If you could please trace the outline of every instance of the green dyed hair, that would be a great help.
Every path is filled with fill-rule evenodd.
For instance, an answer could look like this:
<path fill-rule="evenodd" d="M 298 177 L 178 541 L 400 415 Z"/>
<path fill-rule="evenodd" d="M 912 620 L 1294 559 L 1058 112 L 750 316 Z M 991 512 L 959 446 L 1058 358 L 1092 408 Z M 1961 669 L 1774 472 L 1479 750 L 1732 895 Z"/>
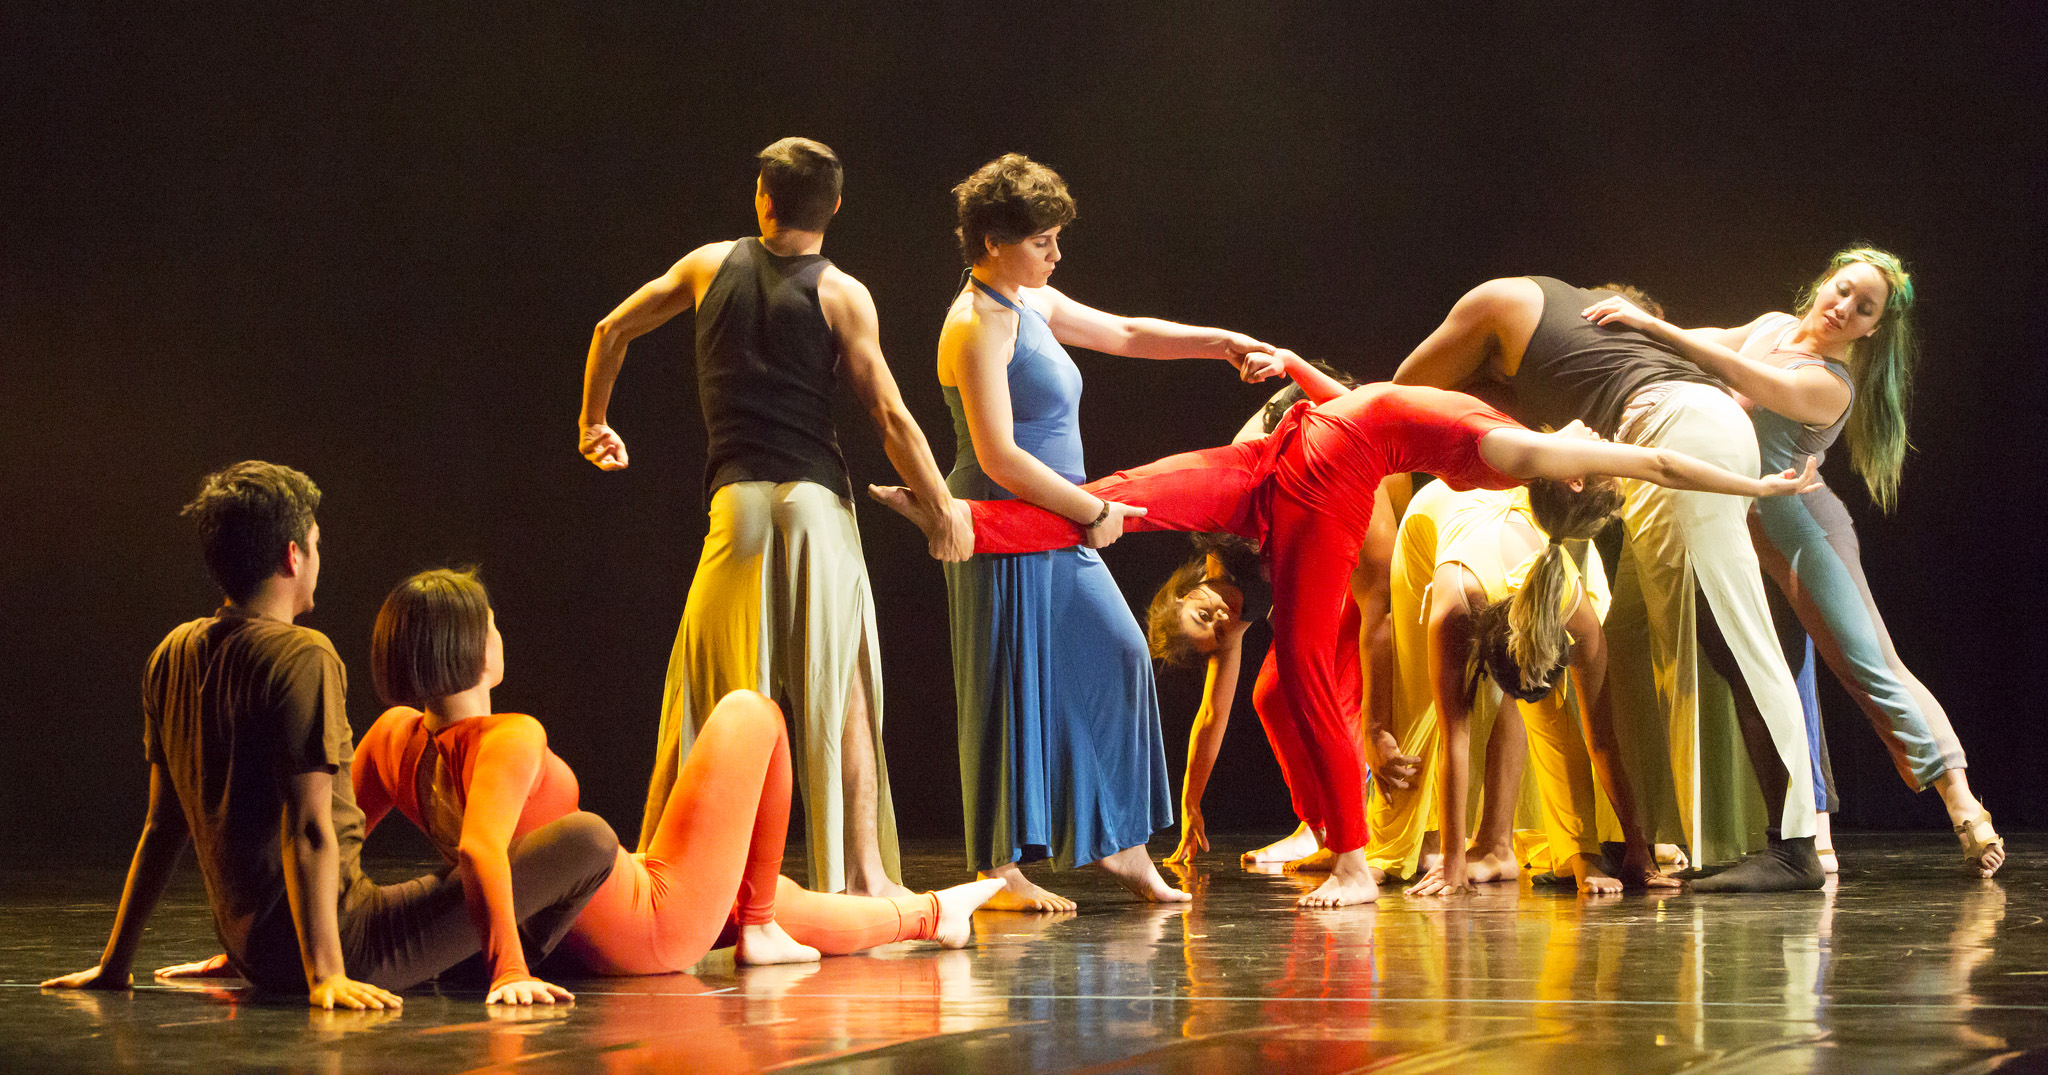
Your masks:
<path fill-rule="evenodd" d="M 1876 505 L 1888 514 L 1894 508 L 1904 460 L 1910 446 L 1907 427 L 1916 350 L 1911 314 L 1915 296 L 1911 278 L 1899 257 L 1867 244 L 1856 244 L 1833 255 L 1826 270 L 1800 293 L 1796 314 L 1803 317 L 1812 307 L 1821 289 L 1839 270 L 1860 262 L 1875 268 L 1888 284 L 1888 299 L 1874 334 L 1855 343 L 1850 354 L 1855 397 L 1846 426 L 1853 467 L 1864 480 Z"/>

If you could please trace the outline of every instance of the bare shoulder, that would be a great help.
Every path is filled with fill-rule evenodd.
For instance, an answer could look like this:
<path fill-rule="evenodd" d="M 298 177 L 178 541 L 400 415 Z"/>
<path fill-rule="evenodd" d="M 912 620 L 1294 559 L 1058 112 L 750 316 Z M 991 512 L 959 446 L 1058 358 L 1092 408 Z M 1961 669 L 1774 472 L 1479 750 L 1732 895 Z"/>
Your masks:
<path fill-rule="evenodd" d="M 837 303 L 865 300 L 871 303 L 873 299 L 868 288 L 855 277 L 836 266 L 828 264 L 818 279 L 818 294 L 822 302 Z"/>

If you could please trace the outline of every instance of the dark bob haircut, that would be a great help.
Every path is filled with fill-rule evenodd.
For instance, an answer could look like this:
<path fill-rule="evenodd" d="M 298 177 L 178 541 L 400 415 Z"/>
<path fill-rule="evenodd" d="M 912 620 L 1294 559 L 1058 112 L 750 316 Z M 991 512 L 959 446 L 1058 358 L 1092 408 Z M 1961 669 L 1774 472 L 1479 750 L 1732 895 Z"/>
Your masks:
<path fill-rule="evenodd" d="M 490 612 L 489 597 L 474 568 L 426 570 L 403 581 L 386 597 L 374 624 L 371 655 L 372 677 L 376 692 L 386 704 L 423 708 L 428 702 L 475 687 L 482 675 Z"/>
<path fill-rule="evenodd" d="M 303 551 L 322 494 L 307 476 L 293 468 L 251 459 L 206 475 L 198 495 L 179 512 L 196 521 L 204 555 L 210 574 L 229 599 L 238 603 L 249 600 L 264 581 L 272 576 L 284 561 L 290 544 L 298 543 Z"/>
<path fill-rule="evenodd" d="M 824 231 L 838 207 L 841 195 L 843 171 L 839 160 L 832 150 L 821 143 L 806 138 L 788 137 L 777 141 L 757 154 L 761 184 L 770 201 L 773 218 L 784 227 L 806 231 Z"/>
<path fill-rule="evenodd" d="M 1009 153 L 982 166 L 953 189 L 957 204 L 958 222 L 956 229 L 964 262 L 970 266 L 986 255 L 987 243 L 1013 244 L 1052 228 L 1073 222 L 1077 215 L 1075 203 L 1059 174 L 1021 154 Z"/>

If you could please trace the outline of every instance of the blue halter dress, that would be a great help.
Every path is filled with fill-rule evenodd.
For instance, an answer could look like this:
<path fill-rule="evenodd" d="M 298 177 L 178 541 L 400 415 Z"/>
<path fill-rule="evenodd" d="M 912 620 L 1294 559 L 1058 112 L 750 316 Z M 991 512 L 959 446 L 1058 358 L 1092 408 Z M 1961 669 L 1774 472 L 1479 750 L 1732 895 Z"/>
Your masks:
<path fill-rule="evenodd" d="M 1070 868 L 1148 841 L 1154 832 L 1175 823 L 1154 679 L 1144 636 L 1112 577 L 1095 550 L 1074 547 L 1041 553 L 975 556 L 963 563 L 945 565 L 948 585 L 966 841 L 970 866 L 982 871 L 1013 861 L 1051 859 L 1058 868 Z M 1007 374 L 1016 444 L 1072 482 L 1086 480 L 1077 418 L 1082 376 L 1041 315 L 1028 304 L 1013 303 L 975 279 L 975 286 L 1019 315 L 1019 331 Z M 958 390 L 949 385 L 943 391 L 952 415 L 958 450 L 947 485 L 957 497 L 997 500 L 1014 497 L 980 470 Z"/>

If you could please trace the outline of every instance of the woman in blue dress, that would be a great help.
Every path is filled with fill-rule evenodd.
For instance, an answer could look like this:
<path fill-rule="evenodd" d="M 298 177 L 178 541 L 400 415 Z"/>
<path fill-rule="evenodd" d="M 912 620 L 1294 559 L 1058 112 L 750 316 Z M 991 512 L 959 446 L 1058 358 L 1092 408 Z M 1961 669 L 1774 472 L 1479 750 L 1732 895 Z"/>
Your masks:
<path fill-rule="evenodd" d="M 1280 372 L 1271 347 L 1242 334 L 1151 319 L 1117 317 L 1073 301 L 1046 284 L 1060 258 L 1058 234 L 1075 216 L 1074 202 L 1058 174 L 1018 153 L 985 164 L 956 188 L 961 248 L 970 276 L 948 313 L 938 347 L 938 375 L 953 417 L 958 450 L 948 484 L 955 496 L 982 499 L 1020 498 L 1088 527 L 1088 547 L 1012 555 L 979 555 L 947 569 L 967 850 L 979 876 L 1006 881 L 989 908 L 1042 911 L 1071 910 L 1073 902 L 1031 883 L 1018 867 L 1046 858 L 1057 868 L 1099 864 L 1140 898 L 1170 902 L 1190 899 L 1161 878 L 1145 847 L 1153 833 L 1174 823 L 1154 681 L 1145 637 L 1096 551 L 1121 535 L 1124 517 L 1143 512 L 1099 499 L 1077 487 L 1086 477 L 1077 419 L 1082 377 L 1061 344 L 1123 356 L 1162 359 L 1196 357 L 1227 360 L 1249 381 Z"/>

